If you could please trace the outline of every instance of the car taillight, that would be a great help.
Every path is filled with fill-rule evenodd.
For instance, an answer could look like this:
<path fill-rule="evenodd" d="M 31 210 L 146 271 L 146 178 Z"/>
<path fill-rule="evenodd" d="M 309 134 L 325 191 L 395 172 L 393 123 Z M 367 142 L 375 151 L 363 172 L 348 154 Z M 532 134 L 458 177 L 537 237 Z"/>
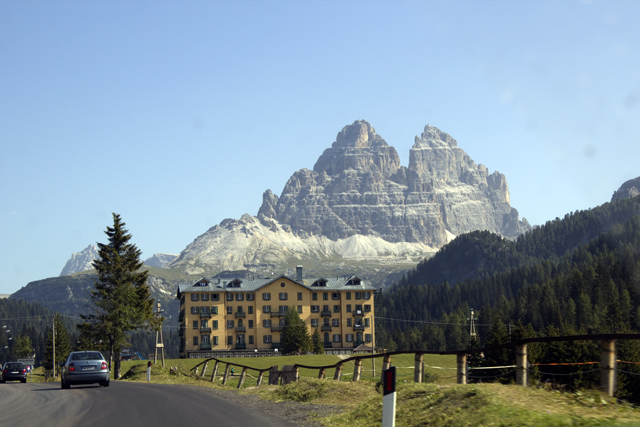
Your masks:
<path fill-rule="evenodd" d="M 69 365 L 69 370 L 71 371 L 75 371 L 75 367 L 73 363 Z"/>
<path fill-rule="evenodd" d="M 107 363 L 103 361 L 101 365 L 101 369 L 104 370 L 108 369 L 107 368 Z"/>
<path fill-rule="evenodd" d="M 8 372 L 7 369 L 4 369 L 3 373 L 7 373 Z"/>

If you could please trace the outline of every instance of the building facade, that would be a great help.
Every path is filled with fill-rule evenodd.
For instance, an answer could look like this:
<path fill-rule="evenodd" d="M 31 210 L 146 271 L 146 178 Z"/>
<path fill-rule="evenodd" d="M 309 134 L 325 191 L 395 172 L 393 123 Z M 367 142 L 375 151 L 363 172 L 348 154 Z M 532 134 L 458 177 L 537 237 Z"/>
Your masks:
<path fill-rule="evenodd" d="M 287 310 L 296 309 L 312 335 L 317 328 L 324 343 L 325 353 L 349 353 L 362 344 L 370 347 L 374 345 L 375 320 L 374 315 L 374 301 L 375 287 L 355 276 L 335 278 L 302 279 L 302 268 L 298 265 L 295 279 L 284 276 L 273 278 L 234 279 L 229 281 L 201 279 L 190 285 L 178 286 L 177 297 L 180 302 L 180 358 L 262 356 L 279 354 L 281 334 Z"/>

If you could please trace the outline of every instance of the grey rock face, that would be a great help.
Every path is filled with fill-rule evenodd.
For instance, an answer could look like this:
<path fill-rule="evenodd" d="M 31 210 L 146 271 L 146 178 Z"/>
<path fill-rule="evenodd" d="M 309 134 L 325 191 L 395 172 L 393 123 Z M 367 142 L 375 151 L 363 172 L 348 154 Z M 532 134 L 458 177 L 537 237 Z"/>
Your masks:
<path fill-rule="evenodd" d="M 151 257 L 144 261 L 144 264 L 152 267 L 165 268 L 179 256 L 175 254 L 160 253 L 156 253 Z"/>
<path fill-rule="evenodd" d="M 640 177 L 627 181 L 614 193 L 612 197 L 611 202 L 624 198 L 628 198 L 635 197 L 640 195 Z"/>
<path fill-rule="evenodd" d="M 510 206 L 508 186 L 505 176 L 497 172 L 490 174 L 484 166 L 475 164 L 451 136 L 427 124 L 421 137 L 417 137 L 411 150 L 409 167 L 401 166 L 397 151 L 382 139 L 368 122 L 361 120 L 344 127 L 330 148 L 324 151 L 312 170 L 303 169 L 293 173 L 279 198 L 267 189 L 257 218 L 266 226 L 276 220 L 284 229 L 304 238 L 313 235 L 323 235 L 333 240 L 342 239 L 357 234 L 378 236 L 390 242 L 419 242 L 434 246 L 444 245 L 452 233 L 456 235 L 475 230 L 489 230 L 511 239 L 531 228 L 526 219 L 519 220 L 517 211 Z"/>
<path fill-rule="evenodd" d="M 74 252 L 63 268 L 60 276 L 70 275 L 75 273 L 92 269 L 92 262 L 99 257 L 97 247 L 94 245 L 90 245 L 80 252 Z"/>

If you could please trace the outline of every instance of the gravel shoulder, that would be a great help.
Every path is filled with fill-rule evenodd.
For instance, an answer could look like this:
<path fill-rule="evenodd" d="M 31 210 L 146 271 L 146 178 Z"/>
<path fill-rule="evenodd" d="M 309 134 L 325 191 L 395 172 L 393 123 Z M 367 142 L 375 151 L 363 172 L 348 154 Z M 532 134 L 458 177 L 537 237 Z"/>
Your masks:
<path fill-rule="evenodd" d="M 198 390 L 200 393 L 204 393 L 231 401 L 235 403 L 241 404 L 253 410 L 271 415 L 283 419 L 300 426 L 309 427 L 320 427 L 321 423 L 317 419 L 345 411 L 343 408 L 336 406 L 309 404 L 288 401 L 286 402 L 275 402 L 262 399 L 258 396 L 254 395 L 239 394 L 237 391 L 216 389 L 207 387 L 202 387 L 195 385 L 177 385 L 175 386 Z"/>

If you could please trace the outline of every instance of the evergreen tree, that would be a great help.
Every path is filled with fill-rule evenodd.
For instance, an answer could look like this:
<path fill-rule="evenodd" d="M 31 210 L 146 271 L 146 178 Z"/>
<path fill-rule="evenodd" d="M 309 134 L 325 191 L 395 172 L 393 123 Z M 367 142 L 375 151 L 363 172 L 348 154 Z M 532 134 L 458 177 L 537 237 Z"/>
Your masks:
<path fill-rule="evenodd" d="M 318 328 L 316 328 L 312 336 L 312 340 L 313 350 L 312 348 L 313 353 L 318 354 L 324 354 L 324 347 Z"/>
<path fill-rule="evenodd" d="M 302 321 L 294 305 L 288 309 L 286 314 L 284 327 L 281 333 L 281 343 L 284 354 L 300 353 L 303 354 L 312 350 L 312 341 L 308 331 L 307 325 Z"/>
<path fill-rule="evenodd" d="M 99 257 L 92 265 L 97 271 L 99 280 L 92 291 L 91 297 L 94 308 L 93 314 L 82 315 L 85 325 L 83 330 L 92 332 L 94 341 L 101 340 L 108 345 L 109 359 L 109 368 L 114 365 L 114 378 L 118 379 L 121 375 L 121 349 L 127 345 L 127 332 L 144 328 L 159 327 L 152 313 L 153 302 L 148 284 L 148 271 L 138 271 L 144 265 L 140 259 L 141 251 L 133 244 L 129 242 L 132 237 L 124 227 L 125 225 L 118 214 L 113 213 L 113 227 L 108 227 L 105 233 L 108 237 L 108 244 L 98 243 Z"/>
<path fill-rule="evenodd" d="M 47 329 L 47 338 L 45 346 L 44 363 L 45 370 L 54 370 L 54 363 L 53 359 L 54 353 L 54 338 L 53 334 L 55 334 L 55 375 L 58 370 L 57 366 L 66 360 L 71 350 L 71 346 L 68 332 L 63 322 L 60 314 L 56 313 L 54 317 L 52 329 Z"/>
<path fill-rule="evenodd" d="M 17 337 L 15 343 L 15 352 L 19 358 L 28 358 L 33 355 L 34 349 L 30 337 L 26 335 L 22 335 Z"/>

